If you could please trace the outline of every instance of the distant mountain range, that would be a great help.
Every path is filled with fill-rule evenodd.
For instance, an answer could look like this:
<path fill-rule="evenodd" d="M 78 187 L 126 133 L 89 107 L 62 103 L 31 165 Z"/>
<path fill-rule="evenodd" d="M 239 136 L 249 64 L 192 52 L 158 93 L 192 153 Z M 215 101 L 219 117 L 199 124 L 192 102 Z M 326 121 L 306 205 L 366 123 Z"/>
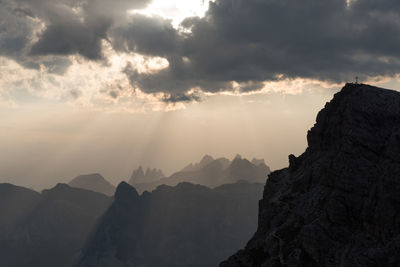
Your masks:
<path fill-rule="evenodd" d="M 147 192 L 140 196 L 134 188 L 124 182 L 117 189 L 114 199 L 90 190 L 71 187 L 65 184 L 58 184 L 53 188 L 40 193 L 10 184 L 0 184 L 0 266 L 15 267 L 70 267 L 75 266 L 79 259 L 79 266 L 115 267 L 119 261 L 129 267 L 132 261 L 140 266 L 213 266 L 241 247 L 256 229 L 257 215 L 257 203 L 262 194 L 263 184 L 243 182 L 220 186 L 214 189 L 188 183 L 181 183 L 174 187 L 162 185 L 151 193 Z"/>
<path fill-rule="evenodd" d="M 84 187 L 88 190 L 61 184 L 41 193 L 9 184 L 0 184 L 0 267 L 215 267 L 222 260 L 221 267 L 295 266 L 300 267 L 339 266 L 399 266 L 400 258 L 400 181 L 400 93 L 361 84 L 347 84 L 318 114 L 316 123 L 307 134 L 308 147 L 301 156 L 289 155 L 289 167 L 272 173 L 265 179 L 270 170 L 261 159 L 249 161 L 238 156 L 231 160 L 206 156 L 198 163 L 190 164 L 167 178 L 158 170 L 136 170 L 130 180 L 139 190 L 124 182 L 120 183 L 113 198 L 93 190 L 111 193 L 111 188 L 104 178 L 97 174 L 78 177 L 70 183 L 77 187 Z M 138 191 L 149 190 L 155 190 L 139 195 Z"/>
<path fill-rule="evenodd" d="M 161 170 L 154 168 L 153 169 L 147 168 L 145 171 L 141 165 L 132 173 L 129 182 L 140 194 L 146 191 L 151 191 L 161 185 L 167 185 L 174 186 L 182 182 L 187 182 L 202 185 L 213 188 L 225 184 L 234 183 L 242 180 L 254 183 L 265 183 L 267 176 L 271 172 L 269 167 L 265 163 L 263 159 L 253 159 L 250 161 L 237 155 L 232 161 L 226 158 L 219 158 L 215 159 L 209 155 L 205 155 L 198 163 L 191 163 L 179 171 L 174 173 L 167 178 Z M 100 174 L 94 173 L 95 174 L 80 175 L 70 181 L 68 185 L 72 187 L 85 189 L 111 196 L 115 193 L 115 187 Z"/>
<path fill-rule="evenodd" d="M 86 190 L 70 187 L 64 184 L 60 184 L 49 190 L 44 190 L 41 194 L 28 189 L 7 184 L 0 184 L 0 266 L 9 267 L 71 267 L 76 260 L 90 232 L 94 227 L 98 218 L 103 214 L 111 202 L 111 198 L 101 194 Z"/>
<path fill-rule="evenodd" d="M 163 184 L 173 186 L 178 184 L 181 182 L 190 182 L 190 183 L 203 185 L 211 188 L 225 184 L 234 183 L 241 180 L 253 183 L 265 183 L 267 177 L 270 172 L 270 168 L 265 163 L 263 159 L 254 159 L 251 161 L 245 159 L 238 155 L 231 161 L 225 158 L 219 158 L 215 159 L 209 155 L 205 155 L 199 163 L 189 164 L 180 171 L 174 173 L 168 177 L 163 177 L 161 170 L 147 170 L 145 175 L 141 167 L 134 171 L 129 182 L 140 193 L 144 191 L 152 191 L 158 186 Z"/>
<path fill-rule="evenodd" d="M 188 183 L 181 183 L 174 187 L 162 185 L 150 193 L 145 191 L 141 197 L 133 187 L 123 182 L 117 188 L 113 203 L 102 218 L 88 242 L 77 267 L 93 267 L 136 266 L 159 267 L 200 267 L 217 266 L 219 262 L 245 244 L 246 240 L 255 232 L 257 218 L 257 204 L 263 190 L 263 184 L 242 182 L 220 186 L 214 189 Z"/>
<path fill-rule="evenodd" d="M 96 173 L 95 174 L 81 175 L 75 178 L 68 183 L 68 185 L 72 187 L 85 189 L 104 194 L 110 196 L 114 195 L 115 190 L 115 186 L 113 185 L 102 176 L 100 174 Z"/>

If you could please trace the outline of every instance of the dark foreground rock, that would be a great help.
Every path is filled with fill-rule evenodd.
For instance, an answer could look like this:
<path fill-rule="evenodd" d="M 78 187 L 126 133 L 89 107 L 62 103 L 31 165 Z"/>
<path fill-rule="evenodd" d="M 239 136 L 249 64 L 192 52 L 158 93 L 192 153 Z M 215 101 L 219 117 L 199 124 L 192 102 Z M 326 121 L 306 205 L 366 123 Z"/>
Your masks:
<path fill-rule="evenodd" d="M 159 187 L 151 193 L 146 192 L 139 196 L 136 190 L 126 183 L 121 183 L 117 189 L 114 202 L 102 219 L 84 251 L 78 266 L 83 267 L 115 267 L 120 266 L 175 267 L 215 267 L 222 260 L 244 245 L 256 229 L 257 221 L 257 203 L 262 194 L 263 184 L 254 184 L 246 182 L 224 185 L 213 189 L 188 183 L 181 183 L 174 187 L 164 185 Z"/>
<path fill-rule="evenodd" d="M 219 266 L 223 267 L 248 266 L 385 266 L 400 266 L 400 97 L 398 92 L 357 84 L 348 84 L 318 113 L 316 125 L 308 132 L 308 149 L 299 157 L 290 156 L 290 167 L 272 173 L 267 181 L 262 199 L 259 204 L 259 219 L 257 232 L 244 249 L 238 252 Z"/>

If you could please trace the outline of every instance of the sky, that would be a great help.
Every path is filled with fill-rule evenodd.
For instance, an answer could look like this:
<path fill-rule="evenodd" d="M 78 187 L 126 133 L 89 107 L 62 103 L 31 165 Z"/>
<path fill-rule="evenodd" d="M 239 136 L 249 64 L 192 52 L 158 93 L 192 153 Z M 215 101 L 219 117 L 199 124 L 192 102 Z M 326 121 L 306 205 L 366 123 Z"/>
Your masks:
<path fill-rule="evenodd" d="M 313 125 L 317 113 L 346 82 L 353 81 L 356 75 L 363 82 L 394 89 L 399 88 L 400 56 L 400 4 L 394 0 L 371 1 L 367 0 L 218 0 L 212 1 L 196 0 L 0 0 L 0 180 L 37 188 L 49 187 L 58 182 L 65 182 L 80 174 L 98 172 L 114 183 L 128 179 L 133 169 L 139 166 L 162 168 L 167 175 L 206 154 L 233 158 L 237 154 L 250 158 L 264 158 L 272 170 L 286 167 L 288 154 L 301 154 L 306 147 L 306 132 Z"/>

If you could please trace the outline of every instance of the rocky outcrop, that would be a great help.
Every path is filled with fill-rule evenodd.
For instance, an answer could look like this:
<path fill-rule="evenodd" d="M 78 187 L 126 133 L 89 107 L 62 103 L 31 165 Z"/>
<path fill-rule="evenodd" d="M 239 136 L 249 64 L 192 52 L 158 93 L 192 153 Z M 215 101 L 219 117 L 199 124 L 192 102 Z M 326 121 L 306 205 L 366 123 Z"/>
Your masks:
<path fill-rule="evenodd" d="M 308 148 L 300 157 L 290 155 L 290 167 L 272 173 L 267 181 L 262 199 L 259 204 L 259 219 L 257 231 L 246 247 L 221 264 L 220 267 L 254 266 L 399 266 L 400 260 L 400 96 L 398 92 L 360 84 L 347 84 L 318 114 L 316 124 L 307 134 Z"/>
<path fill-rule="evenodd" d="M 93 173 L 95 174 L 81 175 L 79 176 L 70 181 L 68 185 L 72 187 L 85 189 L 104 194 L 110 196 L 114 195 L 115 190 L 115 186 L 113 185 L 108 181 L 101 175 L 97 173 Z"/>
<path fill-rule="evenodd" d="M 163 185 L 150 193 L 145 191 L 140 197 L 134 188 L 123 182 L 118 186 L 115 196 L 115 201 L 105 214 L 96 229 L 81 257 L 78 267 L 98 267 L 135 266 L 158 267 L 162 266 L 175 267 L 206 267 L 217 266 L 219 262 L 242 246 L 255 230 L 257 221 L 257 203 L 262 194 L 263 184 L 253 184 L 245 182 L 221 186 L 214 189 L 188 183 L 181 183 L 174 187 Z"/>

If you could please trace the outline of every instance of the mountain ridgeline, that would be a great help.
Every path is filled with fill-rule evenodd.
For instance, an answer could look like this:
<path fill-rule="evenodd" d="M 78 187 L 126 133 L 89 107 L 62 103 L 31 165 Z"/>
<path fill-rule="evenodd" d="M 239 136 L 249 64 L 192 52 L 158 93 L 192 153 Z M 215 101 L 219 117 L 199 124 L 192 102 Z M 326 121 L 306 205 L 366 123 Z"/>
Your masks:
<path fill-rule="evenodd" d="M 85 189 L 104 194 L 108 196 L 110 196 L 114 195 L 115 190 L 115 186 L 114 186 L 102 176 L 100 174 L 96 173 L 95 174 L 81 175 L 75 178 L 68 183 L 68 185 L 72 187 Z"/>
<path fill-rule="evenodd" d="M 220 186 L 213 189 L 180 181 L 200 181 L 195 175 L 214 165 L 219 166 L 216 172 L 209 178 L 216 179 L 216 184 L 225 181 L 221 169 L 228 170 L 230 165 L 244 169 L 241 175 L 238 171 L 238 177 L 246 176 L 249 180 L 254 173 L 260 176 L 252 178 L 264 180 L 266 175 L 251 171 L 254 167 L 251 163 L 238 157 L 232 162 L 222 159 L 215 160 L 206 155 L 200 163 L 188 165 L 185 169 L 186 175 L 179 176 L 173 180 L 174 186 L 159 185 L 152 193 L 146 192 L 140 197 L 134 188 L 125 183 L 120 184 L 115 195 L 115 187 L 99 174 L 81 175 L 71 180 L 68 185 L 59 183 L 53 188 L 39 193 L 29 189 L 8 184 L 0 184 L 0 266 L 15 267 L 39 266 L 44 267 L 68 267 L 75 266 L 80 258 L 79 264 L 87 265 L 94 261 L 96 266 L 114 267 L 121 263 L 125 267 L 132 263 L 150 266 L 216 266 L 222 260 L 244 245 L 246 241 L 256 229 L 257 217 L 257 203 L 262 194 L 263 183 L 249 183 L 244 181 Z M 133 173 L 134 181 L 141 182 L 167 180 L 159 169 L 139 169 Z M 258 160 L 257 166 L 265 165 L 262 160 Z M 202 180 L 208 173 L 203 173 Z M 213 243 L 211 247 L 209 241 Z"/>
<path fill-rule="evenodd" d="M 114 187 L 98 174 L 79 176 L 68 184 L 60 184 L 41 193 L 9 184 L 0 184 L 0 266 L 15 267 L 39 266 L 44 267 L 137 267 L 209 267 L 213 266 L 230 267 L 286 266 L 290 267 L 355 266 L 398 266 L 400 261 L 400 118 L 400 93 L 361 84 L 347 84 L 319 113 L 315 124 L 307 135 L 308 147 L 301 156 L 289 155 L 289 167 L 272 173 L 262 160 L 249 161 L 238 156 L 231 160 L 206 156 L 198 163 L 192 164 L 166 178 L 158 169 L 136 170 L 131 177 L 132 186 L 124 182 L 119 184 L 113 198 Z"/>
<path fill-rule="evenodd" d="M 251 161 L 245 159 L 238 155 L 231 161 L 226 158 L 219 158 L 215 159 L 209 155 L 205 155 L 199 163 L 189 164 L 180 171 L 174 173 L 168 177 L 164 177 L 161 170 L 153 169 L 154 170 L 148 169 L 145 173 L 141 167 L 134 171 L 129 182 L 140 194 L 144 191 L 151 191 L 158 186 L 163 184 L 167 185 L 174 186 L 182 182 L 189 182 L 194 184 L 198 184 L 213 188 L 225 184 L 234 183 L 242 180 L 252 183 L 265 183 L 267 177 L 270 172 L 270 168 L 265 163 L 263 159 L 254 159 Z"/>
<path fill-rule="evenodd" d="M 272 173 L 267 181 L 262 199 L 259 205 L 259 218 L 257 232 L 245 247 L 220 265 L 222 267 L 267 266 L 296 266 L 305 267 L 328 266 L 399 266 L 400 260 L 400 169 L 400 93 L 361 84 L 347 84 L 318 114 L 316 124 L 307 134 L 308 148 L 300 157 L 289 156 L 290 167 Z"/>
<path fill-rule="evenodd" d="M 114 202 L 102 218 L 89 241 L 84 251 L 77 267 L 114 267 L 118 266 L 177 267 L 207 267 L 216 266 L 225 258 L 242 246 L 255 231 L 257 219 L 257 205 L 263 190 L 263 184 L 243 182 L 225 185 L 212 189 L 199 185 L 195 185 L 188 183 L 181 183 L 174 187 L 162 185 L 150 193 L 145 191 L 141 197 L 133 187 L 124 182 L 119 185 L 116 192 Z"/>
<path fill-rule="evenodd" d="M 41 194 L 32 190 L 7 184 L 0 184 L 0 266 L 15 267 L 30 267 L 34 266 L 47 267 L 70 267 L 76 262 L 77 258 L 97 220 L 105 211 L 111 202 L 110 198 L 102 194 L 86 190 L 70 187 L 65 184 L 60 184 L 49 190 L 44 190 Z"/>

